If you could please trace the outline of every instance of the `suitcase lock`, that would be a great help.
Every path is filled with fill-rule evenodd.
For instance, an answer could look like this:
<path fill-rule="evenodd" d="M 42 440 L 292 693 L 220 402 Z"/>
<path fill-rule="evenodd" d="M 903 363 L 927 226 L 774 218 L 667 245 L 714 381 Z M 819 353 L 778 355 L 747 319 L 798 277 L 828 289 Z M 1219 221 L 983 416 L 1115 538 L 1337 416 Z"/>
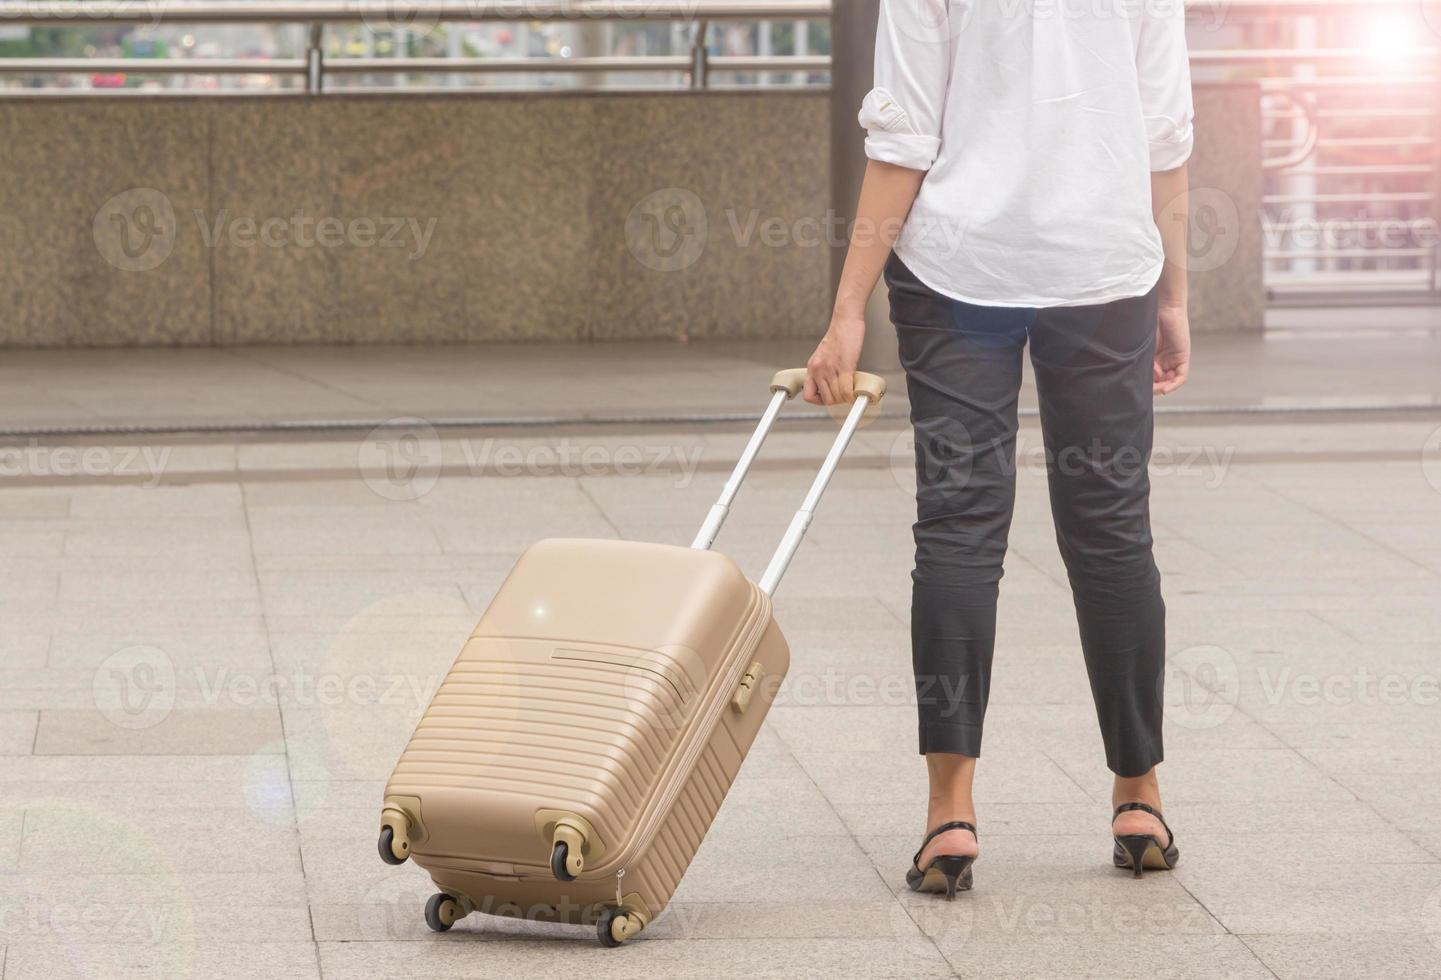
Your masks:
<path fill-rule="evenodd" d="M 731 708 L 738 713 L 743 713 L 747 707 L 762 675 L 763 669 L 761 662 L 757 661 L 751 664 L 741 678 L 731 701 Z"/>

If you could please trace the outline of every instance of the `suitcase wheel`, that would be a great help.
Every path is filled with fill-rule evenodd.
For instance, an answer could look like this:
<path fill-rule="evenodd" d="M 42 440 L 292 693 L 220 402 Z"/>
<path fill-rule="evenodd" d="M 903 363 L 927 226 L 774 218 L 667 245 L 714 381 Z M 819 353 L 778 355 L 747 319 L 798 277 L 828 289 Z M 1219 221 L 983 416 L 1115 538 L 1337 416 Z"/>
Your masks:
<path fill-rule="evenodd" d="M 575 880 L 576 875 L 570 866 L 574 865 L 576 871 L 580 870 L 581 863 L 579 859 L 571 862 L 569 847 L 566 842 L 557 842 L 553 848 L 550 865 L 552 873 L 557 880 L 567 882 Z"/>
<path fill-rule="evenodd" d="M 464 912 L 460 904 L 450 895 L 443 893 L 436 893 L 427 902 L 425 908 L 425 920 L 430 929 L 437 932 L 447 932 L 455 922 L 464 917 Z"/>
<path fill-rule="evenodd" d="M 382 827 L 378 842 L 378 850 L 381 857 L 384 862 L 391 865 L 401 865 L 408 859 L 409 843 L 403 840 L 397 843 L 394 838 L 394 829 L 389 825 Z"/>
<path fill-rule="evenodd" d="M 604 909 L 600 914 L 597 921 L 597 935 L 602 946 L 609 948 L 617 947 L 639 931 L 640 922 L 626 913 L 622 907 L 611 906 Z"/>

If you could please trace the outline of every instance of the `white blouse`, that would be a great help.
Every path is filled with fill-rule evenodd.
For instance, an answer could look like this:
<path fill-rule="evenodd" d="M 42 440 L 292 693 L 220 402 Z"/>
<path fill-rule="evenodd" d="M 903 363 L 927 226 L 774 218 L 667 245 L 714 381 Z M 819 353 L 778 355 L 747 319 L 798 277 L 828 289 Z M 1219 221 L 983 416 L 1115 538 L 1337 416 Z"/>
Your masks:
<path fill-rule="evenodd" d="M 881 0 L 873 86 L 859 112 L 868 158 L 928 172 L 894 250 L 920 281 L 946 296 L 983 305 L 1035 307 L 1091 304 L 1144 294 L 1157 282 L 1165 259 L 1151 208 L 1149 172 L 1179 168 L 1191 154 L 1193 106 L 1181 0 Z"/>

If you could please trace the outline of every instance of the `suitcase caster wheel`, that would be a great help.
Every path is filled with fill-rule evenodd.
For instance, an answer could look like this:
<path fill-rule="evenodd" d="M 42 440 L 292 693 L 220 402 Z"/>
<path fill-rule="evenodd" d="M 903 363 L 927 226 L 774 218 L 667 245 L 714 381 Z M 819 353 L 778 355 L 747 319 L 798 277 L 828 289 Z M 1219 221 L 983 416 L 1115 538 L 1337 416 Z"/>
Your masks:
<path fill-rule="evenodd" d="M 617 947 L 639 931 L 639 923 L 619 907 L 608 907 L 601 912 L 597 924 L 597 935 L 602 946 L 609 948 Z"/>
<path fill-rule="evenodd" d="M 437 932 L 447 932 L 455 922 L 464 917 L 460 904 L 451 896 L 444 893 L 437 893 L 428 900 L 425 909 L 425 920 L 430 929 Z"/>
<path fill-rule="evenodd" d="M 378 842 L 379 854 L 384 862 L 391 865 L 399 865 L 405 863 L 409 855 L 409 844 L 407 840 L 395 841 L 393 827 L 385 826 L 381 830 Z"/>
<path fill-rule="evenodd" d="M 568 882 L 575 880 L 576 876 L 582 865 L 582 861 L 578 856 L 575 860 L 570 859 L 569 848 L 566 842 L 557 842 L 553 848 L 550 865 L 553 876 L 559 881 Z"/>

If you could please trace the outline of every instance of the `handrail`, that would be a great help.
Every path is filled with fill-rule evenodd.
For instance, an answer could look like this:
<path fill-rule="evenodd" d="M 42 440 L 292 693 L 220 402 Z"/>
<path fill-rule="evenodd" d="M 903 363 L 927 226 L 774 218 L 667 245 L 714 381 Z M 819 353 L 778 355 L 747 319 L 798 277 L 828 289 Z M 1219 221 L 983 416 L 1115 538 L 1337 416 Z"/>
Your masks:
<path fill-rule="evenodd" d="M 388 23 L 561 21 L 665 21 L 783 19 L 819 19 L 831 16 L 830 0 L 564 0 L 560 3 L 531 0 L 303 0 L 251 0 L 247 2 L 196 0 L 85 0 L 71 3 L 54 0 L 0 0 L 0 22 L 38 24 L 76 23 L 94 21 L 112 23 L 241 24 L 267 23 L 328 24 L 384 21 Z"/>
<path fill-rule="evenodd" d="M 831 0 L 514 0 L 78 0 L 0 0 L 0 24 L 294 24 L 308 27 L 309 42 L 304 58 L 0 58 L 0 74 L 99 73 L 304 76 L 306 91 L 321 93 L 326 75 L 546 73 L 688 73 L 692 89 L 707 87 L 712 72 L 825 72 L 832 66 L 829 56 L 710 56 L 705 38 L 710 20 L 805 20 L 829 18 Z M 324 26 L 351 23 L 404 27 L 448 22 L 531 22 L 656 21 L 691 24 L 692 38 L 689 54 L 669 56 L 624 56 L 456 58 L 326 58 L 322 42 Z M 1375 52 L 1351 48 L 1201 49 L 1190 52 L 1194 66 L 1221 66 L 1374 63 Z M 1189 16 L 1256 12 L 1284 16 L 1413 6 L 1419 0 L 1184 0 Z M 1441 59 L 1441 48 L 1427 47 L 1392 54 L 1391 60 L 1407 68 Z"/>
<path fill-rule="evenodd" d="M 705 40 L 707 24 L 713 20 L 797 20 L 829 18 L 831 0 L 562 0 L 558 3 L 521 0 L 307 0 L 301 3 L 270 0 L 85 0 L 79 3 L 50 0 L 0 0 L 0 23 L 25 24 L 297 24 L 309 28 L 305 58 L 20 58 L 0 59 L 0 74 L 79 73 L 131 73 L 139 75 L 268 75 L 304 77 L 306 92 L 321 93 L 326 75 L 545 73 L 689 73 L 691 88 L 707 88 L 711 72 L 825 72 L 831 68 L 830 56 L 710 56 Z M 444 22 L 507 22 L 656 21 L 692 23 L 693 41 L 688 56 L 620 56 L 467 58 L 397 57 L 382 59 L 325 57 L 323 31 L 326 25 L 350 23 L 403 27 Z"/>
<path fill-rule="evenodd" d="M 386 20 L 482 22 L 620 20 L 686 20 L 817 19 L 831 16 L 830 0 L 563 0 L 559 3 L 534 0 L 247 0 L 79 0 L 0 0 L 0 21 L 18 24 L 50 24 L 83 21 L 119 23 L 288 23 L 311 24 Z M 1253 12 L 1270 16 L 1292 16 L 1343 11 L 1408 8 L 1428 0 L 1184 0 L 1189 15 L 1197 17 L 1216 12 L 1227 14 Z"/>

